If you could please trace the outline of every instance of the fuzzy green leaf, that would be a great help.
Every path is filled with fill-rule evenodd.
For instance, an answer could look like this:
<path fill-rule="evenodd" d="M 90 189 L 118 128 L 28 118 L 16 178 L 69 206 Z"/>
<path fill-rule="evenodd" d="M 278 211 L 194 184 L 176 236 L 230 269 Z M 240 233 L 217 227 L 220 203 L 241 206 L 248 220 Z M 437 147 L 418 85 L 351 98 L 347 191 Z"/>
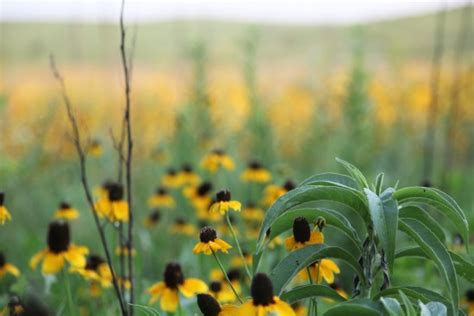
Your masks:
<path fill-rule="evenodd" d="M 341 187 L 318 186 L 307 185 L 298 187 L 282 196 L 272 205 L 266 213 L 260 232 L 257 244 L 257 253 L 262 251 L 265 237 L 267 231 L 278 217 L 293 208 L 304 203 L 314 201 L 334 201 L 344 204 L 358 212 L 361 213 L 362 217 L 368 219 L 369 217 L 369 213 L 363 195 L 356 192 L 356 191 Z"/>
<path fill-rule="evenodd" d="M 317 174 L 310 177 L 304 180 L 300 185 L 321 185 L 336 186 L 340 186 L 357 190 L 358 186 L 356 182 L 353 178 L 346 175 L 335 173 L 320 173 L 322 174 Z"/>
<path fill-rule="evenodd" d="M 340 302 L 346 299 L 339 295 L 335 290 L 328 286 L 324 285 L 310 284 L 312 285 L 305 285 L 294 288 L 289 291 L 282 294 L 281 298 L 290 304 L 300 300 L 312 297 L 325 297 Z"/>
<path fill-rule="evenodd" d="M 451 301 L 452 314 L 456 315 L 458 311 L 457 303 L 459 298 L 459 294 L 457 277 L 453 262 L 445 246 L 436 236 L 431 230 L 422 223 L 413 219 L 401 219 L 399 222 L 400 228 L 412 238 L 430 258 L 435 262 L 447 286 Z"/>
<path fill-rule="evenodd" d="M 398 209 L 397 202 L 391 197 L 394 189 L 388 189 L 379 197 L 373 192 L 365 188 L 364 191 L 367 196 L 370 211 L 376 234 L 380 240 L 385 253 L 390 271 L 392 271 L 395 251 L 396 235 L 398 227 Z"/>
<path fill-rule="evenodd" d="M 306 246 L 292 252 L 280 261 L 270 274 L 275 292 L 279 295 L 282 293 L 286 286 L 296 275 L 300 271 L 316 261 L 316 260 L 324 258 L 331 258 L 340 259 L 347 263 L 359 276 L 363 283 L 366 281 L 361 267 L 353 256 L 353 255 L 339 247 L 334 247 L 323 244 L 312 245 Z"/>
<path fill-rule="evenodd" d="M 335 158 L 337 162 L 343 165 L 343 166 L 351 175 L 356 181 L 358 184 L 360 189 L 369 188 L 368 182 L 367 180 L 361 171 L 356 167 L 348 162 L 343 160 L 339 158 Z"/>
<path fill-rule="evenodd" d="M 339 304 L 331 308 L 324 313 L 324 316 L 378 316 L 385 314 L 385 310 L 381 302 L 375 302 L 368 299 L 356 299 L 358 300 L 353 300 Z"/>

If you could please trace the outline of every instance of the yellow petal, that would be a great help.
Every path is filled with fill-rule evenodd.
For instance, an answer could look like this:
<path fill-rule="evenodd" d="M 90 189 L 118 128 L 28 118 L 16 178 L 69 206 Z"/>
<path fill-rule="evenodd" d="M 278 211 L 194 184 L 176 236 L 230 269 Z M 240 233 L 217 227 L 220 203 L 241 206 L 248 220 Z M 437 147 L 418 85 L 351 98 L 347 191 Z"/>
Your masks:
<path fill-rule="evenodd" d="M 249 300 L 249 301 L 241 305 L 238 309 L 236 313 L 236 316 L 256 316 L 258 312 L 258 308 L 255 306 L 254 305 L 252 300 Z"/>
<path fill-rule="evenodd" d="M 84 267 L 86 264 L 86 260 L 85 255 L 87 252 L 85 253 L 84 247 L 80 247 L 70 246 L 70 248 L 65 252 L 64 253 L 64 258 L 73 266 L 80 267 Z"/>
<path fill-rule="evenodd" d="M 296 315 L 290 305 L 285 302 L 280 300 L 280 299 L 276 297 L 274 298 L 275 302 L 274 306 L 275 308 L 276 313 L 277 311 L 278 316 L 294 316 Z"/>
<path fill-rule="evenodd" d="M 227 250 L 232 248 L 232 246 L 223 240 L 218 238 L 213 241 L 221 246 L 220 247 L 224 250 Z"/>
<path fill-rule="evenodd" d="M 237 201 L 229 201 L 227 205 L 235 211 L 240 211 L 241 209 L 241 203 Z"/>
<path fill-rule="evenodd" d="M 193 296 L 197 293 L 204 293 L 208 291 L 208 287 L 206 283 L 198 279 L 190 278 L 189 279 L 185 279 L 184 283 L 180 286 L 179 285 L 179 289 L 184 296 L 189 297 Z"/>
<path fill-rule="evenodd" d="M 20 272 L 18 268 L 11 264 L 8 263 L 4 265 L 4 269 L 8 272 L 17 277 L 20 275 Z"/>
<path fill-rule="evenodd" d="M 334 272 L 335 273 L 340 273 L 340 269 L 339 268 L 335 262 L 329 259 L 324 259 L 322 260 L 321 261 L 321 265 L 325 267 L 325 268 L 330 270 Z"/>
<path fill-rule="evenodd" d="M 163 292 L 165 288 L 166 287 L 164 282 L 160 282 L 156 283 L 147 289 L 147 292 L 154 296 L 160 296 Z"/>
<path fill-rule="evenodd" d="M 324 243 L 324 237 L 323 233 L 322 233 L 318 231 L 313 231 L 312 233 L 311 231 L 310 242 L 311 243 L 313 244 L 318 243 Z"/>
<path fill-rule="evenodd" d="M 295 247 L 295 240 L 293 236 L 291 237 L 289 237 L 285 239 L 285 245 L 288 251 L 289 250 L 293 250 Z"/>
<path fill-rule="evenodd" d="M 33 269 L 35 269 L 38 264 L 44 257 L 47 251 L 46 250 L 42 250 L 42 251 L 37 252 L 31 259 L 29 263 L 30 267 Z"/>
<path fill-rule="evenodd" d="M 332 284 L 334 281 L 334 276 L 333 272 L 329 269 L 328 270 L 325 266 L 321 266 L 320 268 L 320 272 L 325 281 L 329 284 Z"/>
<path fill-rule="evenodd" d="M 177 291 L 166 288 L 165 289 L 161 298 L 161 300 L 160 305 L 162 310 L 168 312 L 172 312 L 176 311 L 178 305 L 178 301 L 179 299 Z"/>
<path fill-rule="evenodd" d="M 62 254 L 56 254 L 51 252 L 47 252 L 44 258 L 42 269 L 43 274 L 54 274 L 58 272 L 63 268 L 64 264 L 64 258 Z"/>
<path fill-rule="evenodd" d="M 238 308 L 234 305 L 223 305 L 221 308 L 221 312 L 217 315 L 220 316 L 235 316 L 237 312 Z"/>

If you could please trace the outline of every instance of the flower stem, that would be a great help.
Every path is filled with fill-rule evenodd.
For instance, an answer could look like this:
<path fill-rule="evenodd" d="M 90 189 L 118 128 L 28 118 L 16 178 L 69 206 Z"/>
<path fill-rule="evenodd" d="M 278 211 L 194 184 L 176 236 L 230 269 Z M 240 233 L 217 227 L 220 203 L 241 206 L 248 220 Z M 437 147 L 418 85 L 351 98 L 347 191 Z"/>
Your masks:
<path fill-rule="evenodd" d="M 314 297 L 312 298 L 311 298 L 309 306 L 309 315 L 313 316 L 317 316 L 317 301 Z M 314 283 L 311 275 L 310 268 L 308 267 L 306 267 L 306 272 L 307 270 L 308 277 L 310 284 L 312 284 Z M 318 267 L 318 273 L 317 275 L 319 279 L 319 265 Z"/>
<path fill-rule="evenodd" d="M 235 243 L 236 243 L 237 248 L 240 256 L 242 260 L 245 270 L 250 281 L 252 280 L 252 275 L 249 269 L 244 256 L 239 242 L 237 238 L 234 230 L 229 217 L 228 213 L 227 211 L 225 216 L 227 224 L 230 230 Z"/>
<path fill-rule="evenodd" d="M 243 301 L 233 286 L 232 283 L 228 277 L 227 273 L 226 271 L 213 249 L 211 248 L 212 253 L 222 272 L 227 282 L 231 288 L 233 292 L 241 304 L 243 304 Z"/>
<path fill-rule="evenodd" d="M 64 269 L 63 272 L 63 277 L 65 284 L 67 295 L 67 302 L 70 315 L 75 315 L 74 311 L 73 310 L 73 303 L 71 290 L 70 286 L 70 282 L 68 274 Z"/>

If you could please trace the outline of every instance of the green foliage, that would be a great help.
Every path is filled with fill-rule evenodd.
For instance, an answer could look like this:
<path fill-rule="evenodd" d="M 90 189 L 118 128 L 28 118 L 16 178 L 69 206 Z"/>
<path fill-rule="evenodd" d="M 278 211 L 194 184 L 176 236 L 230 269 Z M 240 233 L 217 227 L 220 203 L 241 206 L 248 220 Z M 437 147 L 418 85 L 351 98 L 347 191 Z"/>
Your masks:
<path fill-rule="evenodd" d="M 279 198 L 268 210 L 262 224 L 253 267 L 259 267 L 260 261 L 264 260 L 264 249 L 271 240 L 291 229 L 293 221 L 298 217 L 303 217 L 310 223 L 324 222 L 326 226 L 346 236 L 350 246 L 318 244 L 305 246 L 290 253 L 273 268 L 270 275 L 277 293 L 290 302 L 321 296 L 338 300 L 328 286 L 313 284 L 292 288 L 291 281 L 297 273 L 322 258 L 331 258 L 351 268 L 355 277 L 353 292 L 351 298 L 327 310 L 324 315 L 457 315 L 459 298 L 459 276 L 470 282 L 474 282 L 474 265 L 461 255 L 448 250 L 446 239 L 447 227 L 441 227 L 439 218 L 434 219 L 434 215 L 449 219 L 453 225 L 451 233 L 458 232 L 467 238 L 469 230 L 465 214 L 453 198 L 438 189 L 421 187 L 411 187 L 396 189 L 392 187 L 384 188 L 382 173 L 377 176 L 374 185 L 370 185 L 364 175 L 354 165 L 338 159 L 351 176 L 332 173 L 317 174 L 303 181 L 298 187 Z M 417 257 L 435 264 L 445 285 L 442 294 L 427 288 L 401 285 L 391 286 L 391 274 L 397 269 L 396 258 Z M 364 227 L 354 226 L 354 216 L 361 218 Z"/>

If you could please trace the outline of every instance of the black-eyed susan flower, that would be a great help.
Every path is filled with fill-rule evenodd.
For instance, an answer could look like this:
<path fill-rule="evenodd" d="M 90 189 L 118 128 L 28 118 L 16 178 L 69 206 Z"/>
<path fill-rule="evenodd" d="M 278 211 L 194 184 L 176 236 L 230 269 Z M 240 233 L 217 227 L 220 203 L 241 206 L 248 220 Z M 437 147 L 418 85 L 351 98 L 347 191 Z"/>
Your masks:
<path fill-rule="evenodd" d="M 55 214 L 55 218 L 57 219 L 72 220 L 77 219 L 79 216 L 79 212 L 68 203 L 66 202 L 61 202 L 58 209 Z"/>
<path fill-rule="evenodd" d="M 173 168 L 169 168 L 163 176 L 162 176 L 161 180 L 161 184 L 165 186 L 165 187 L 174 188 L 181 186 L 181 178 L 177 171 Z"/>
<path fill-rule="evenodd" d="M 293 250 L 301 248 L 307 245 L 322 243 L 324 242 L 324 236 L 322 232 L 316 231 L 312 231 L 308 222 L 304 217 L 299 217 L 294 220 L 293 225 L 293 236 L 289 237 L 285 240 L 286 248 L 289 250 Z"/>
<path fill-rule="evenodd" d="M 340 273 L 340 269 L 335 262 L 329 259 L 322 259 L 313 263 L 308 267 L 311 277 L 314 282 L 321 283 L 323 279 L 329 284 L 334 283 L 335 277 L 334 275 Z M 308 274 L 306 270 L 302 270 L 298 275 L 301 280 L 308 280 Z"/>
<path fill-rule="evenodd" d="M 238 316 L 247 316 L 251 315 L 266 316 L 275 314 L 281 316 L 295 316 L 295 313 L 289 304 L 280 300 L 278 296 L 274 296 L 272 283 L 266 274 L 260 273 L 256 273 L 252 280 L 251 289 L 251 295 L 252 299 L 248 300 L 247 302 L 240 306 L 236 314 Z"/>
<path fill-rule="evenodd" d="M 197 294 L 197 300 L 198 306 L 203 316 L 234 316 L 237 310 L 237 307 L 233 305 L 222 305 L 222 306 L 218 303 L 214 297 L 208 294 Z"/>
<path fill-rule="evenodd" d="M 211 201 L 210 193 L 212 189 L 212 183 L 208 181 L 205 181 L 196 187 L 188 187 L 184 189 L 183 193 L 189 200 L 194 207 L 198 210 L 208 210 L 210 204 L 212 200 Z"/>
<path fill-rule="evenodd" d="M 214 252 L 221 251 L 228 254 L 228 250 L 233 247 L 221 239 L 217 238 L 217 232 L 212 228 L 208 226 L 202 228 L 199 237 L 201 241 L 197 243 L 193 249 L 193 253 L 197 254 L 202 253 L 207 254 L 205 255 L 210 255 Z"/>
<path fill-rule="evenodd" d="M 260 164 L 259 162 L 255 161 L 250 161 L 246 169 L 242 172 L 241 176 L 241 180 L 245 182 L 265 183 L 271 180 L 271 173 Z"/>
<path fill-rule="evenodd" d="M 155 209 L 145 218 L 144 222 L 144 226 L 149 229 L 153 228 L 154 227 L 160 222 L 161 216 L 161 212 L 157 209 Z"/>
<path fill-rule="evenodd" d="M 240 269 L 236 268 L 231 268 L 226 272 L 227 276 L 227 278 L 226 279 L 223 273 L 220 269 L 212 269 L 210 273 L 210 280 L 213 281 L 224 282 L 228 280 L 230 281 L 232 286 L 236 291 L 239 295 L 241 292 L 241 277 L 242 277 Z M 228 284 L 224 283 L 225 286 L 228 286 Z M 234 298 L 235 300 L 235 296 L 234 294 Z"/>
<path fill-rule="evenodd" d="M 104 259 L 97 255 L 93 254 L 87 256 L 86 261 L 86 265 L 83 267 L 71 267 L 69 271 L 74 272 L 79 274 L 87 280 L 97 283 L 106 288 L 111 286 L 112 282 L 112 274 L 110 269 L 108 265 Z"/>
<path fill-rule="evenodd" d="M 211 212 L 218 212 L 223 215 L 230 209 L 234 210 L 235 211 L 240 211 L 241 209 L 241 203 L 237 201 L 233 200 L 231 200 L 231 193 L 230 191 L 226 189 L 221 189 L 223 190 L 218 191 L 216 195 L 216 201 L 212 204 L 210 208 Z"/>
<path fill-rule="evenodd" d="M 11 216 L 4 203 L 5 201 L 5 196 L 4 192 L 0 192 L 0 224 L 3 225 L 4 225 L 7 220 L 11 220 Z"/>
<path fill-rule="evenodd" d="M 1 251 L 0 254 L 0 279 L 4 277 L 6 274 L 10 274 L 16 277 L 20 276 L 20 272 L 18 268 L 12 264 L 8 263 L 6 260 L 5 256 Z"/>
<path fill-rule="evenodd" d="M 170 232 L 177 234 L 180 234 L 188 236 L 195 236 L 197 233 L 197 229 L 193 224 L 189 223 L 186 219 L 182 217 L 178 217 L 170 228 Z"/>
<path fill-rule="evenodd" d="M 151 296 L 149 303 L 151 304 L 159 300 L 160 300 L 160 306 L 163 311 L 170 312 L 176 311 L 179 303 L 179 293 L 183 294 L 186 297 L 191 297 L 198 293 L 204 293 L 208 291 L 208 287 L 205 282 L 194 278 L 185 278 L 180 265 L 177 263 L 167 263 L 163 276 L 164 280 L 155 284 L 148 288 L 148 292 Z"/>
<path fill-rule="evenodd" d="M 223 150 L 219 149 L 215 149 L 201 160 L 201 166 L 208 171 L 212 173 L 216 172 L 222 168 L 228 170 L 234 170 L 235 166 L 234 162 L 231 157 L 226 154 Z"/>
<path fill-rule="evenodd" d="M 242 212 L 242 216 L 245 220 L 250 221 L 262 221 L 264 217 L 264 210 L 258 207 L 252 202 L 247 202 Z"/>
<path fill-rule="evenodd" d="M 264 196 L 262 200 L 262 204 L 266 206 L 270 206 L 280 197 L 289 191 L 295 188 L 295 184 L 292 180 L 288 180 L 281 186 L 273 184 L 266 187 L 264 192 Z"/>
<path fill-rule="evenodd" d="M 31 268 L 35 269 L 39 262 L 43 260 L 42 269 L 43 274 L 54 274 L 60 271 L 64 266 L 67 261 L 71 266 L 80 267 L 84 267 L 86 263 L 86 256 L 88 252 L 88 248 L 81 246 L 77 246 L 71 243 L 69 225 L 66 221 L 58 220 L 50 223 L 48 228 L 47 241 L 48 247 L 33 256 L 30 261 Z"/>
<path fill-rule="evenodd" d="M 119 221 L 122 222 L 128 222 L 129 218 L 129 209 L 128 202 L 124 198 L 124 190 L 122 184 L 118 183 L 108 182 L 102 187 L 106 190 L 107 194 L 106 196 L 102 196 L 95 204 L 95 208 L 99 215 L 107 217 L 110 221 L 115 222 Z"/>
<path fill-rule="evenodd" d="M 226 303 L 235 301 L 236 297 L 233 291 L 232 290 L 227 284 L 222 281 L 212 281 L 209 285 L 209 294 L 213 296 L 219 303 Z"/>
<path fill-rule="evenodd" d="M 89 155 L 97 157 L 102 155 L 103 153 L 103 147 L 100 141 L 98 140 L 92 140 L 87 149 L 87 151 Z"/>
<path fill-rule="evenodd" d="M 201 180 L 198 174 L 194 172 L 194 171 L 193 167 L 189 164 L 184 164 L 181 169 L 179 175 L 181 179 L 181 184 L 187 186 L 191 185 L 192 186 L 196 186 Z"/>
<path fill-rule="evenodd" d="M 148 203 L 150 207 L 158 207 L 171 208 L 175 207 L 176 202 L 175 201 L 173 197 L 165 187 L 161 186 L 156 189 L 156 190 L 154 194 L 148 199 Z"/>
<path fill-rule="evenodd" d="M 470 288 L 465 292 L 464 299 L 461 300 L 461 305 L 466 309 L 467 313 L 468 316 L 473 316 L 474 314 L 474 288 Z"/>

